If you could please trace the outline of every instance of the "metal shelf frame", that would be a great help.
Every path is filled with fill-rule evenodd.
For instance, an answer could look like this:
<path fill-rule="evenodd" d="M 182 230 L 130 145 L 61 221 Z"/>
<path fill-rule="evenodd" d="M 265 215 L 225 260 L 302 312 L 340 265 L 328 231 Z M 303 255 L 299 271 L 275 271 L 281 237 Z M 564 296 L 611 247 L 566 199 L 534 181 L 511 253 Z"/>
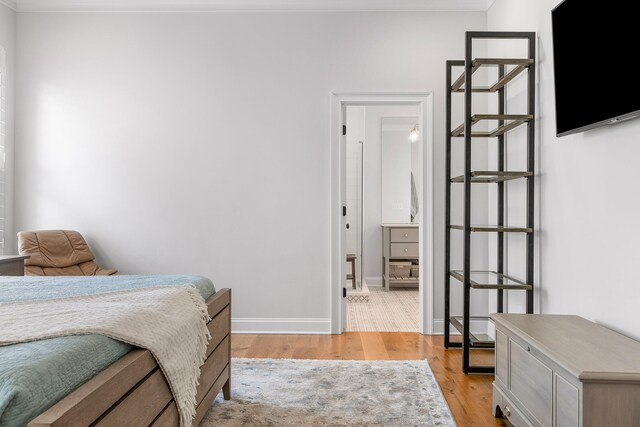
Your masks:
<path fill-rule="evenodd" d="M 498 80 L 490 86 L 485 88 L 471 88 L 475 92 L 495 92 L 505 86 L 518 75 L 526 69 L 530 65 L 534 63 L 533 59 L 513 58 L 477 58 L 472 61 L 472 73 L 474 73 L 482 66 L 492 65 L 501 66 L 507 66 L 512 65 L 515 67 L 507 73 L 500 76 Z M 465 92 L 463 86 L 466 80 L 466 73 L 462 73 L 460 76 L 451 87 L 451 92 Z"/>
<path fill-rule="evenodd" d="M 479 348 L 490 349 L 495 347 L 495 342 L 487 336 L 483 336 L 469 332 L 469 336 L 470 346 L 474 348 Z M 449 320 L 450 324 L 456 328 L 460 333 L 463 333 L 464 329 L 462 316 L 452 316 Z M 490 321 L 490 318 L 487 316 L 470 316 L 470 320 Z"/>
<path fill-rule="evenodd" d="M 497 312 L 504 312 L 504 290 L 518 290 L 526 293 L 526 313 L 533 313 L 534 303 L 534 179 L 535 163 L 535 32 L 508 32 L 468 31 L 465 35 L 465 59 L 446 61 L 446 171 L 445 240 L 445 291 L 444 336 L 445 348 L 462 348 L 462 369 L 465 374 L 476 373 L 494 373 L 494 367 L 470 365 L 470 350 L 474 348 L 493 348 L 492 344 L 479 338 L 470 332 L 471 319 L 476 319 L 470 315 L 471 288 L 497 291 Z M 497 239 L 496 268 L 497 282 L 490 284 L 478 283 L 472 280 L 471 259 L 471 234 L 478 231 L 495 232 Z M 495 183 L 497 187 L 497 217 L 495 226 L 471 226 L 471 199 L 472 183 Z M 505 223 L 506 180 L 526 178 L 526 227 L 508 227 Z M 473 42 L 480 39 L 489 40 L 525 40 L 528 44 L 528 58 L 474 58 Z M 505 265 L 505 240 L 508 232 L 524 232 L 526 237 L 526 279 L 522 282 L 504 275 Z M 505 171 L 505 134 L 519 126 L 526 126 L 526 140 L 527 166 L 526 171 L 513 172 Z M 498 171 L 471 171 L 472 138 L 495 138 L 498 145 Z M 506 90 L 509 82 L 522 73 L 526 73 L 528 98 L 525 114 L 506 114 Z M 472 114 L 472 96 L 478 93 L 495 93 L 498 97 L 498 114 Z M 464 186 L 464 216 L 463 225 L 451 224 L 451 187 L 455 184 Z M 463 230 L 463 269 L 451 271 L 451 239 L 453 230 Z M 472 74 L 482 66 L 498 66 L 498 80 L 488 87 L 473 87 Z M 464 175 L 452 177 L 452 139 L 464 139 Z M 451 277 L 463 284 L 463 315 L 454 316 L 451 312 Z M 452 129 L 452 93 L 461 93 L 464 97 L 464 124 Z M 472 131 L 472 125 L 484 120 L 498 121 L 498 126 L 493 131 Z M 451 341 L 451 326 L 459 330 L 462 336 L 462 342 Z M 464 67 L 464 73 L 453 82 L 453 67 Z"/>
<path fill-rule="evenodd" d="M 515 290 L 527 290 L 532 289 L 532 285 L 526 284 L 512 277 L 492 271 L 471 271 L 470 285 L 472 289 L 492 289 Z M 478 274 L 478 273 L 487 275 L 488 276 L 495 276 L 495 283 L 480 283 L 473 279 L 474 274 Z M 465 277 L 463 271 L 453 270 L 449 274 L 461 283 L 465 283 Z"/>
<path fill-rule="evenodd" d="M 471 126 L 472 126 L 483 121 L 498 121 L 499 125 L 494 130 L 488 131 L 476 131 L 471 133 L 472 137 L 489 138 L 500 136 L 534 119 L 532 114 L 474 114 L 471 118 Z M 466 122 L 451 131 L 451 136 L 456 137 L 465 137 Z"/>
<path fill-rule="evenodd" d="M 527 227 L 522 227 L 506 226 L 498 224 L 499 225 L 473 225 L 469 226 L 470 232 L 496 232 L 503 233 L 507 232 L 528 233 L 532 233 L 534 229 Z M 456 230 L 465 231 L 467 226 L 463 225 L 459 225 L 453 224 L 450 226 L 451 230 Z"/>
<path fill-rule="evenodd" d="M 471 171 L 471 179 L 472 183 L 496 183 L 532 176 L 532 172 L 526 171 Z M 464 174 L 450 179 L 450 183 L 464 183 Z"/>

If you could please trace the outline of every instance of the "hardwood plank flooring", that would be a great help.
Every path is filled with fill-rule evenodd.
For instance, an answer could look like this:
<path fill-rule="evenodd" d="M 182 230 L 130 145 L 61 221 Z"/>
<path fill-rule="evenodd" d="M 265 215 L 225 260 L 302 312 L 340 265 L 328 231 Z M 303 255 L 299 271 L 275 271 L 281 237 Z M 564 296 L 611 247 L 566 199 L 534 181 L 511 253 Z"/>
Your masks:
<path fill-rule="evenodd" d="M 457 424 L 461 427 L 509 426 L 504 420 L 494 418 L 491 413 L 493 375 L 464 375 L 461 371 L 461 351 L 457 349 L 444 350 L 442 336 L 425 336 L 417 333 L 355 332 L 348 332 L 341 335 L 266 335 L 232 334 L 232 357 L 247 358 L 280 358 L 358 360 L 418 360 L 427 359 L 445 397 Z M 473 350 L 472 355 L 472 364 L 493 365 L 493 350 Z"/>

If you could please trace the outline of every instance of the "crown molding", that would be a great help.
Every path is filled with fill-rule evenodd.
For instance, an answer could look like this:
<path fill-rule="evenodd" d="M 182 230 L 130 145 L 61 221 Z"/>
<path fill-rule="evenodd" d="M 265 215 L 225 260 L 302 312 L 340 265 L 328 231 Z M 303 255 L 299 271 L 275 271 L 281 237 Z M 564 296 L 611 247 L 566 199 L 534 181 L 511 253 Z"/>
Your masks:
<path fill-rule="evenodd" d="M 0 4 L 1 4 L 13 10 L 13 11 L 17 11 L 17 7 L 18 8 L 16 0 L 0 0 Z"/>
<path fill-rule="evenodd" d="M 6 4 L 19 12 L 89 11 L 97 12 L 130 11 L 343 11 L 347 12 L 354 11 L 471 11 L 486 12 L 494 0 L 0 0 L 0 2 Z M 13 7 L 8 4 L 14 3 Z"/>

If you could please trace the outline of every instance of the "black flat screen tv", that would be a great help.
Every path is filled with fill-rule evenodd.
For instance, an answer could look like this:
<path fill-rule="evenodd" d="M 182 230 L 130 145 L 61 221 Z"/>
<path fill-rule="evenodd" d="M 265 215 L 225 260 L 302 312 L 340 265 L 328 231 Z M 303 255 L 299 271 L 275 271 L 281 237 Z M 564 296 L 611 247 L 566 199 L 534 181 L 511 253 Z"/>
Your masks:
<path fill-rule="evenodd" d="M 560 137 L 619 122 L 640 116 L 640 71 L 633 65 L 637 59 L 637 47 L 640 40 L 640 21 L 637 14 L 630 9 L 612 4 L 603 3 L 596 6 L 583 0 L 564 0 L 552 10 L 552 26 L 556 119 L 556 134 Z"/>

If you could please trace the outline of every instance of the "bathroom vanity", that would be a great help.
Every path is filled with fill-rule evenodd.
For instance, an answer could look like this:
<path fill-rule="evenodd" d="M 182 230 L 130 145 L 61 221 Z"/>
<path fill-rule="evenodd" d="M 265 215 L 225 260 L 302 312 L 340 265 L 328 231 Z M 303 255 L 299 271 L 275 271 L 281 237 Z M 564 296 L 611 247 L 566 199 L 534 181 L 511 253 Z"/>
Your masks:
<path fill-rule="evenodd" d="M 405 224 L 382 224 L 383 242 L 383 286 L 386 291 L 393 287 L 418 287 L 419 283 L 419 277 L 417 273 L 419 261 L 419 224 L 413 223 Z"/>

